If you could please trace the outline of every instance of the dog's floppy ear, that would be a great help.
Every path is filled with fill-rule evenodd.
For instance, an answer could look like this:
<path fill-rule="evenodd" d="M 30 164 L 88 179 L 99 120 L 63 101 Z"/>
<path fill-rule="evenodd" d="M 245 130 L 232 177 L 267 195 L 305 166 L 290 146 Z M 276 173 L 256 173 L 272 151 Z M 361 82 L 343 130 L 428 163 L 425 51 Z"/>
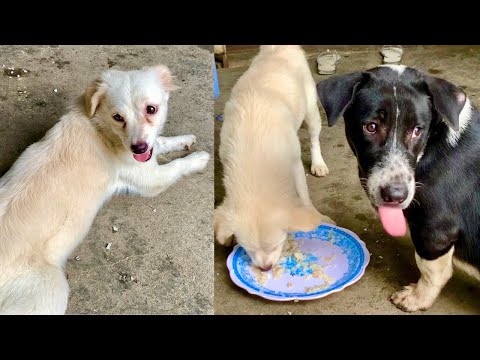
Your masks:
<path fill-rule="evenodd" d="M 232 228 L 232 218 L 227 207 L 223 204 L 219 206 L 214 210 L 214 230 L 215 236 L 219 244 L 228 246 L 232 243 L 234 232 Z"/>
<path fill-rule="evenodd" d="M 443 118 L 442 120 L 454 130 L 459 131 L 459 116 L 466 102 L 467 97 L 465 93 L 462 89 L 447 81 L 446 80 L 426 75 L 425 80 L 435 108 L 437 111 Z"/>
<path fill-rule="evenodd" d="M 104 96 L 106 92 L 106 88 L 104 83 L 99 79 L 97 79 L 90 84 L 85 91 L 84 95 L 85 107 L 86 112 L 89 117 L 93 116 L 101 100 Z"/>
<path fill-rule="evenodd" d="M 322 81 L 317 84 L 317 92 L 321 103 L 326 112 L 328 124 L 330 126 L 334 125 L 343 114 L 353 100 L 357 90 L 361 83 L 365 81 L 369 74 L 360 72 L 350 73 L 350 74 L 334 76 Z"/>
<path fill-rule="evenodd" d="M 154 67 L 153 68 L 153 69 L 156 73 L 157 77 L 161 83 L 163 88 L 168 91 L 173 91 L 179 89 L 179 87 L 173 83 L 175 77 L 173 76 L 172 76 L 171 72 L 167 66 L 163 65 L 158 65 Z"/>
<path fill-rule="evenodd" d="M 312 206 L 310 207 L 296 207 L 290 210 L 289 215 L 289 219 L 288 226 L 287 230 L 292 232 L 295 231 L 311 231 L 315 229 L 320 225 L 322 218 L 321 214 Z"/>

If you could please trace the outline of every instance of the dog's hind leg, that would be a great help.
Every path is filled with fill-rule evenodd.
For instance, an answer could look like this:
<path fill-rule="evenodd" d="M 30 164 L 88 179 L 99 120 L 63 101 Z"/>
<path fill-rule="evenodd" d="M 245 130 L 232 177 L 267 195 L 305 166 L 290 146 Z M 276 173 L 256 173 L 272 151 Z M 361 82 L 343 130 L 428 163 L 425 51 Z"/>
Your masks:
<path fill-rule="evenodd" d="M 0 314 L 45 315 L 61 315 L 65 313 L 67 307 L 69 288 L 64 272 L 61 268 L 51 265 L 46 265 L 39 267 L 26 270 L 0 288 Z"/>
<path fill-rule="evenodd" d="M 416 284 L 412 284 L 397 292 L 392 295 L 391 299 L 394 304 L 402 310 L 411 312 L 418 310 L 425 310 L 430 308 L 444 286 L 452 276 L 453 272 L 452 262 L 453 258 L 454 246 L 448 252 L 434 260 L 429 260 L 423 259 L 415 252 L 416 263 L 422 275 Z"/>
<path fill-rule="evenodd" d="M 313 88 L 307 90 L 307 110 L 305 120 L 308 126 L 308 131 L 310 136 L 311 148 L 311 157 L 312 161 L 311 168 L 311 173 L 316 176 L 326 176 L 329 172 L 327 165 L 325 163 L 321 153 L 320 141 L 321 123 L 321 119 L 317 103 L 317 93 L 312 79 Z"/>
<path fill-rule="evenodd" d="M 192 146 L 196 141 L 196 137 L 193 135 L 183 135 L 179 136 L 169 137 L 158 136 L 156 140 L 157 144 L 157 150 L 159 154 L 164 154 L 173 151 L 191 150 Z"/>

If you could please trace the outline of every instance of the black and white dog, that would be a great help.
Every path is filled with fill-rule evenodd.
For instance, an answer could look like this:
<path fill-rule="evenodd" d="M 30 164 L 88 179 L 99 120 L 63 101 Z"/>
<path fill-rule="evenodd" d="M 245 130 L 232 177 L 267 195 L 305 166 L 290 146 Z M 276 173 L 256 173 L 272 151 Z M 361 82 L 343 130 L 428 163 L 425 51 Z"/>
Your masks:
<path fill-rule="evenodd" d="M 416 251 L 415 258 L 421 274 L 419 281 L 393 294 L 391 300 L 400 308 L 406 311 L 426 310 L 431 306 L 453 273 L 453 263 L 480 279 L 480 113 L 472 105 L 462 89 L 443 79 L 432 77 L 415 69 L 399 65 L 379 66 L 367 71 L 331 77 L 317 85 L 320 100 L 326 112 L 330 127 L 343 115 L 347 140 L 357 158 L 360 180 L 372 204 L 376 207 L 385 230 L 392 236 L 401 236 L 406 233 L 405 214 Z"/>

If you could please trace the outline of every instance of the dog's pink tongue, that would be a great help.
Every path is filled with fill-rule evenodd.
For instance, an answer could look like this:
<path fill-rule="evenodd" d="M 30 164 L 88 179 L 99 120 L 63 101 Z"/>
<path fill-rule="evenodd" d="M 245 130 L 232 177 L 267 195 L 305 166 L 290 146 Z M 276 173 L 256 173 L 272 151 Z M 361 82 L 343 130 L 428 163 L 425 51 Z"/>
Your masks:
<path fill-rule="evenodd" d="M 387 206 L 383 206 L 378 208 L 379 215 L 383 226 L 385 230 L 389 235 L 397 237 L 405 235 L 407 230 L 406 223 L 403 213 L 402 209 L 398 207 Z"/>
<path fill-rule="evenodd" d="M 140 162 L 144 162 L 150 159 L 150 151 L 148 151 L 142 154 L 133 154 L 134 159 Z"/>

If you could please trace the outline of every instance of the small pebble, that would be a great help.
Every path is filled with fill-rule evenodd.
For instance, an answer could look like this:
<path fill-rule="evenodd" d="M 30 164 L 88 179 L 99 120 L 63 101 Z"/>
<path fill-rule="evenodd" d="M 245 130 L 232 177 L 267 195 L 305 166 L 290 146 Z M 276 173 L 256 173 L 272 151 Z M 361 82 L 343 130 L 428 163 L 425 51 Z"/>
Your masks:
<path fill-rule="evenodd" d="M 106 250 L 110 250 L 111 248 L 112 243 L 108 243 L 106 246 Z"/>
<path fill-rule="evenodd" d="M 292 315 L 292 312 L 288 311 L 288 313 L 287 311 L 288 315 Z"/>
<path fill-rule="evenodd" d="M 54 88 L 56 89 L 52 90 L 56 93 L 58 92 L 58 89 Z"/>
<path fill-rule="evenodd" d="M 28 71 L 24 69 L 23 72 L 25 73 L 29 72 Z"/>
<path fill-rule="evenodd" d="M 112 226 L 112 230 L 115 234 L 115 232 L 118 232 L 119 228 L 115 225 Z"/>
<path fill-rule="evenodd" d="M 157 210 L 158 209 L 153 209 L 154 214 Z"/>
<path fill-rule="evenodd" d="M 20 78 L 20 75 L 18 73 L 17 78 Z"/>
<path fill-rule="evenodd" d="M 364 228 L 364 231 L 367 231 L 367 228 Z"/>
<path fill-rule="evenodd" d="M 383 259 L 383 256 L 379 256 L 380 259 Z"/>
<path fill-rule="evenodd" d="M 298 303 L 299 301 L 300 300 L 296 299 L 295 298 L 294 303 Z"/>
<path fill-rule="evenodd" d="M 76 256 L 75 259 L 76 261 L 80 261 L 80 256 Z"/>

